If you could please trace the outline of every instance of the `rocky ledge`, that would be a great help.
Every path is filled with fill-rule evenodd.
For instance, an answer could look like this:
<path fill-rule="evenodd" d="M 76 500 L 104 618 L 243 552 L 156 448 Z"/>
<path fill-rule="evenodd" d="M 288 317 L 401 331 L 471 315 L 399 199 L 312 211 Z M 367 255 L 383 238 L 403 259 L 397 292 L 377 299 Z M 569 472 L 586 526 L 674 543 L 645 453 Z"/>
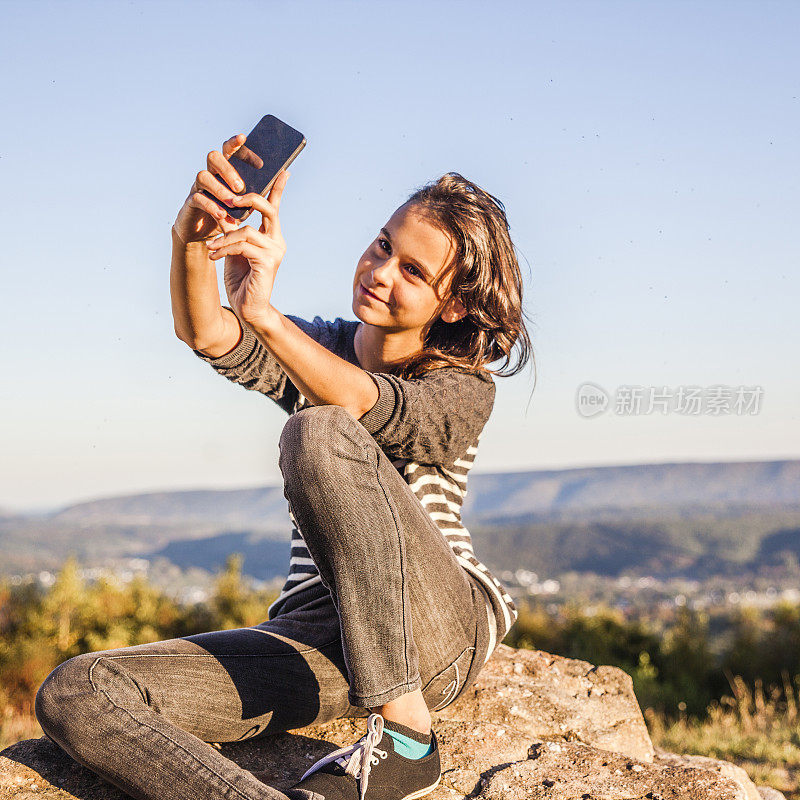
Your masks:
<path fill-rule="evenodd" d="M 442 751 L 443 775 L 440 787 L 428 797 L 433 800 L 626 800 L 779 800 L 784 795 L 767 787 L 756 787 L 741 768 L 727 762 L 696 756 L 680 756 L 653 748 L 628 675 L 617 668 L 593 666 L 585 662 L 501 645 L 481 672 L 478 681 L 454 703 L 433 716 Z M 73 761 L 46 737 L 19 742 L 0 752 L 0 798 L 64 800 L 127 800 L 127 796 Z M 224 755 L 277 789 L 289 788 L 309 765 L 334 749 L 349 744 L 364 733 L 364 720 L 342 720 L 264 739 L 216 745 Z"/>

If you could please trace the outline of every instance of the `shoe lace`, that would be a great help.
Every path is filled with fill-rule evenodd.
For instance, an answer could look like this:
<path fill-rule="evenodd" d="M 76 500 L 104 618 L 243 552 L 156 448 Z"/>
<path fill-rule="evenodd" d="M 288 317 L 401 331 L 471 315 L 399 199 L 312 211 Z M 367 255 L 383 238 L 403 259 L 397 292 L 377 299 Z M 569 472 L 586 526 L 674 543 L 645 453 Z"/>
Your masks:
<path fill-rule="evenodd" d="M 377 744 L 381 741 L 383 735 L 384 723 L 383 717 L 379 714 L 371 714 L 367 720 L 368 733 L 355 743 L 335 751 L 322 758 L 309 768 L 301 778 L 302 780 L 325 765 L 334 761 L 344 768 L 345 773 L 351 775 L 359 781 L 359 794 L 360 800 L 364 800 L 367 788 L 369 775 L 372 767 L 380 763 L 380 759 L 387 759 L 388 752 L 377 748 Z"/>

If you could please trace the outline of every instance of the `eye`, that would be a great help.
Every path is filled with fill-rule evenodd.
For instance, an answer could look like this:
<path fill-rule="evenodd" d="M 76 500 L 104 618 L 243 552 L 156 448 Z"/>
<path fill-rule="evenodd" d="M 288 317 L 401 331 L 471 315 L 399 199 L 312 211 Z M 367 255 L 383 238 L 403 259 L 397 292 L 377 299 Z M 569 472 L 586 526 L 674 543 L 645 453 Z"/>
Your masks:
<path fill-rule="evenodd" d="M 391 243 L 386 239 L 382 237 L 378 237 L 376 240 L 377 247 L 386 255 L 391 255 Z M 411 263 L 404 266 L 407 270 L 412 271 L 411 274 L 420 279 L 424 279 L 424 275 L 421 270 Z"/>

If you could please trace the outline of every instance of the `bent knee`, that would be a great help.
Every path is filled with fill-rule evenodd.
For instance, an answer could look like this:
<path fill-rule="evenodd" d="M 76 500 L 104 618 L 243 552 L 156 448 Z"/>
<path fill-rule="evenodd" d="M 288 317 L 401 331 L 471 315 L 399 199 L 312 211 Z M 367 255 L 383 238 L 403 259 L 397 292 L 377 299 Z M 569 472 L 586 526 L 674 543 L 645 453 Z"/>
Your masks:
<path fill-rule="evenodd" d="M 337 405 L 322 405 L 305 408 L 291 415 L 283 427 L 280 439 L 281 450 L 288 449 L 295 451 L 317 446 L 329 440 L 330 436 L 345 425 L 356 421 L 354 417 L 342 407 Z"/>
<path fill-rule="evenodd" d="M 332 458 L 351 452 L 361 455 L 367 442 L 371 437 L 355 417 L 342 407 L 337 405 L 322 405 L 303 409 L 291 415 L 282 430 L 279 443 L 281 470 L 285 466 L 288 460 L 295 464 L 302 461 L 305 467 L 325 466 L 326 454 Z"/>
<path fill-rule="evenodd" d="M 90 674 L 93 665 L 97 660 L 97 656 L 91 652 L 73 657 L 54 668 L 39 687 L 35 696 L 34 713 L 42 728 L 48 735 L 55 736 L 63 734 L 78 717 L 81 706 L 86 704 L 86 698 L 95 693 Z"/>

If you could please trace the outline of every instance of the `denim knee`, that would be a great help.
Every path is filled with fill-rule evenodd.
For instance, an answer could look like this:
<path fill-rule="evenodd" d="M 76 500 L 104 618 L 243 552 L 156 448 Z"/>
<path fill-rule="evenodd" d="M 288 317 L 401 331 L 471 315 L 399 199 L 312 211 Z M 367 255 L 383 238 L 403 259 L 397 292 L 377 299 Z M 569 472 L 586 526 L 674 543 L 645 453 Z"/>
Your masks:
<path fill-rule="evenodd" d="M 286 484 L 290 485 L 300 480 L 304 483 L 328 476 L 351 457 L 362 461 L 372 438 L 358 421 L 343 407 L 336 405 L 323 405 L 306 408 L 291 415 L 282 430 L 279 442 L 279 465 Z"/>
<path fill-rule="evenodd" d="M 90 678 L 90 669 L 97 659 L 96 654 L 89 653 L 76 656 L 64 662 L 51 671 L 37 691 L 34 704 L 34 713 L 44 732 L 60 745 L 69 745 L 69 751 L 80 750 L 80 740 L 90 734 L 94 728 L 91 719 L 93 711 L 88 708 L 95 691 Z"/>

